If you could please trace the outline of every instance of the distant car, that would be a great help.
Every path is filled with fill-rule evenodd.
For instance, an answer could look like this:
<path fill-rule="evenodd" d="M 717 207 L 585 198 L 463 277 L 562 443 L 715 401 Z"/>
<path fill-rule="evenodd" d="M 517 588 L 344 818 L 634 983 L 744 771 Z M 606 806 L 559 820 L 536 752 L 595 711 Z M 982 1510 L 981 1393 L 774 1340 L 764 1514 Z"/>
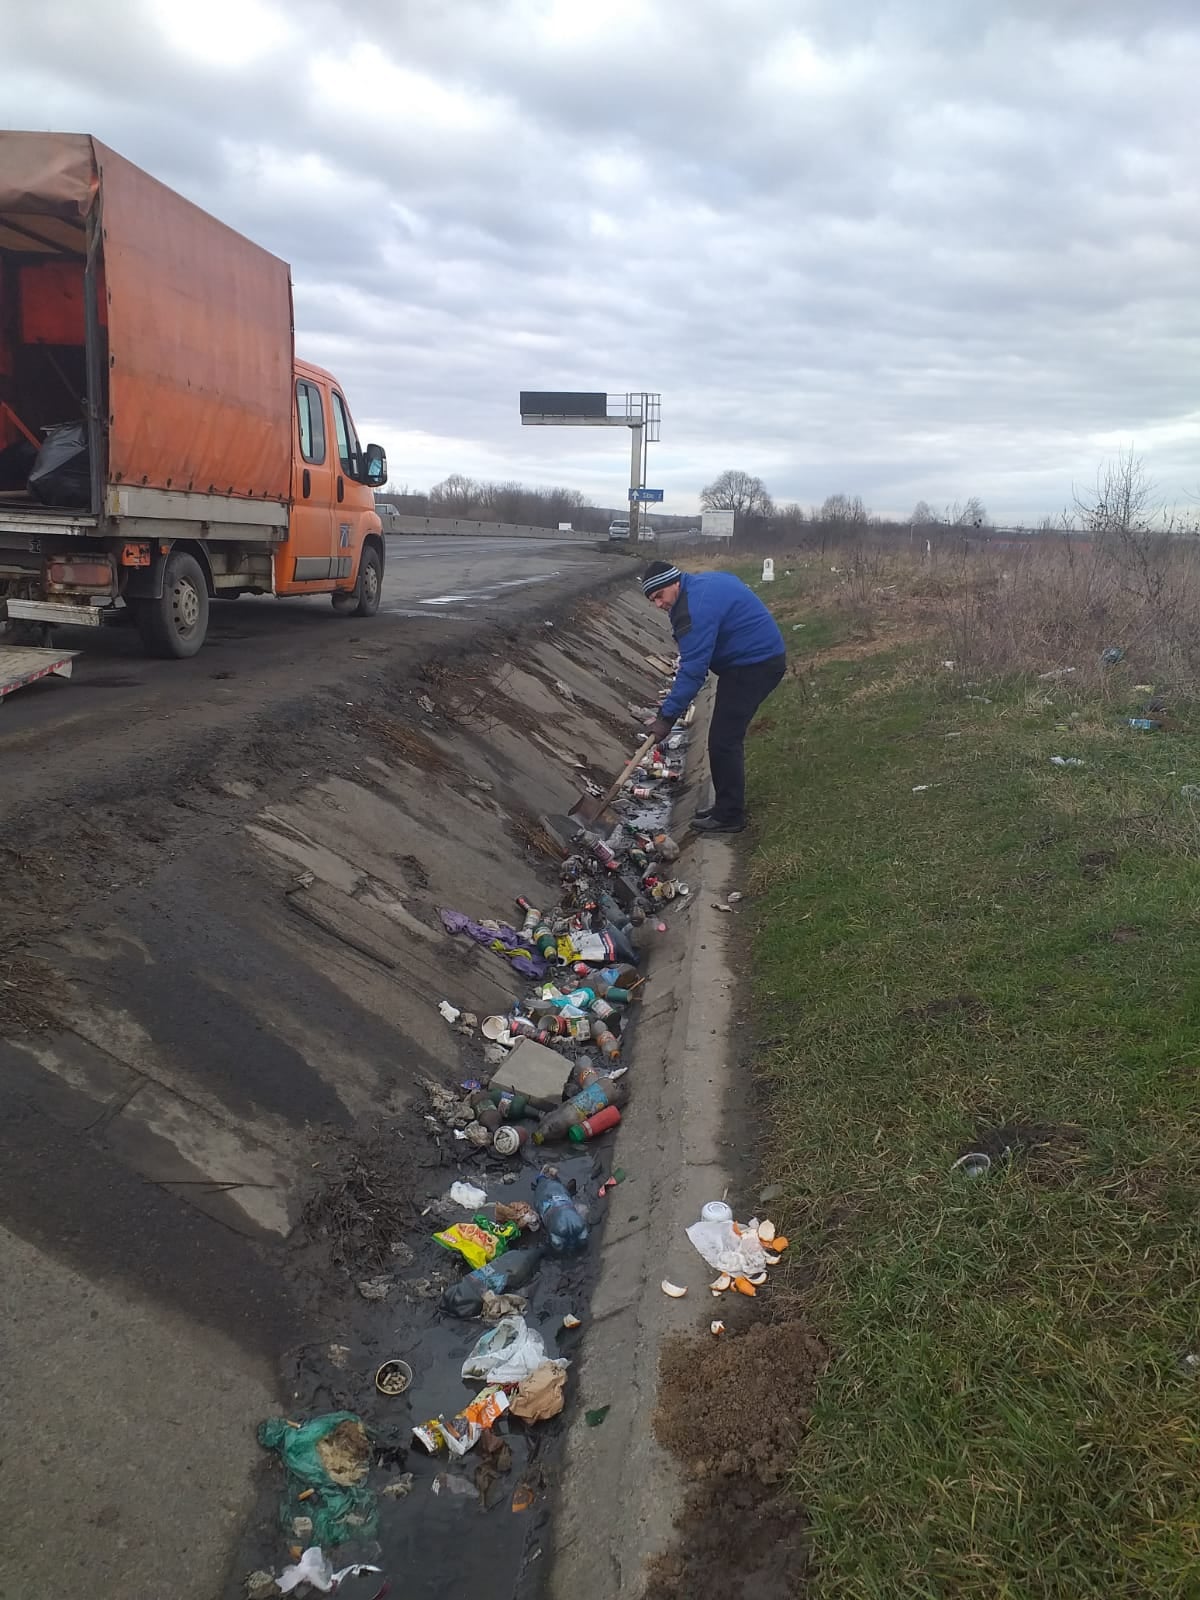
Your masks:
<path fill-rule="evenodd" d="M 652 526 L 642 524 L 639 529 L 639 542 L 655 542 L 657 536 L 656 531 Z"/>
<path fill-rule="evenodd" d="M 609 540 L 628 540 L 631 532 L 631 526 L 629 518 L 614 518 L 609 525 L 608 534 Z"/>

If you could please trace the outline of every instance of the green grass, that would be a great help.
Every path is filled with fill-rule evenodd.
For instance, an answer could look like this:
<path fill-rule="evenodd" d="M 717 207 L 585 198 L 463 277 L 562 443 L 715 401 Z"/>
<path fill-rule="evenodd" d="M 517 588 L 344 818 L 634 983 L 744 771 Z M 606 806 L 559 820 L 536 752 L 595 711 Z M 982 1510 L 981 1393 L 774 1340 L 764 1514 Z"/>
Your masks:
<path fill-rule="evenodd" d="M 971 1597 L 1078 1600 L 1200 1596 L 1200 1378 L 1181 1358 L 1200 1349 L 1200 1006 L 1200 811 L 1179 786 L 1200 780 L 1200 742 L 1192 734 L 1139 734 L 1119 725 L 1120 704 L 1094 707 L 1024 680 L 970 686 L 931 659 L 891 655 L 828 665 L 778 691 L 749 747 L 756 847 L 750 866 L 753 983 L 760 1069 L 770 1113 L 765 1176 L 785 1182 L 791 1290 L 834 1352 L 797 1462 L 794 1487 L 810 1512 L 818 1600 Z M 1037 1125 L 1031 1141 L 976 1181 L 951 1178 L 953 1159 L 1009 1124 Z M 830 642 L 828 619 L 814 618 L 788 641 L 797 658 Z M 1083 757 L 1084 768 L 1055 769 L 1051 754 Z"/>

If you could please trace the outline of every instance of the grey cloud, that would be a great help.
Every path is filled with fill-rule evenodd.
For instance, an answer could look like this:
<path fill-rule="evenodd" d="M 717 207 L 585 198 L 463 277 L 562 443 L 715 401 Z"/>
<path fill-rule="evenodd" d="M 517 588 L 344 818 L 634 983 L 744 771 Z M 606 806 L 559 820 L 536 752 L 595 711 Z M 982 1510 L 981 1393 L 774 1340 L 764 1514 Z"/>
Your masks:
<path fill-rule="evenodd" d="M 180 58 L 127 3 L 59 4 L 54 38 L 26 39 L 0 63 L 0 89 L 10 125 L 85 127 L 293 263 L 300 345 L 340 373 L 357 410 L 384 434 L 399 479 L 407 446 L 432 477 L 456 470 L 572 482 L 613 503 L 619 497 L 624 438 L 519 429 L 515 394 L 528 386 L 660 387 L 665 429 L 651 472 L 688 510 L 701 483 L 727 464 L 762 472 L 779 499 L 858 491 L 881 511 L 980 494 L 997 513 L 1055 511 L 1110 438 L 1135 438 L 1172 494 L 1197 480 L 1179 432 L 1196 407 L 1200 329 L 1194 294 L 1200 233 L 1194 98 L 1200 31 L 1189 4 L 1150 0 L 1136 11 L 1113 0 L 813 0 L 803 9 L 764 0 L 649 0 L 604 11 L 537 0 L 447 0 L 441 5 L 296 0 L 287 11 L 298 35 L 271 55 L 234 68 Z M 464 97 L 460 116 L 393 79 L 386 101 L 370 103 L 362 75 L 375 59 Z M 349 61 L 334 103 L 309 74 L 317 54 Z"/>

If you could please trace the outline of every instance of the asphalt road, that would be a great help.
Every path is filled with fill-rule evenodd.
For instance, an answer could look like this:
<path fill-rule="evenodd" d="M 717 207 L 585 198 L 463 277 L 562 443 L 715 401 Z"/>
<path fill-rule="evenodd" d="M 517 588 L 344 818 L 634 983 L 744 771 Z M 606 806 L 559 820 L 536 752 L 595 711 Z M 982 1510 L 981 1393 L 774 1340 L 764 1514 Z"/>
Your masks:
<path fill-rule="evenodd" d="M 627 559 L 591 541 L 490 537 L 460 538 L 389 536 L 381 613 L 371 620 L 336 616 L 326 595 L 284 600 L 250 596 L 213 604 L 208 639 L 198 656 L 181 662 L 146 659 L 136 632 L 128 626 L 56 630 L 54 644 L 80 650 L 71 680 L 47 679 L 0 701 L 0 766 L 9 755 L 46 747 L 49 760 L 64 754 L 64 739 L 70 736 L 73 760 L 81 757 L 80 744 L 93 743 L 102 761 L 105 740 L 136 718 L 143 730 L 163 721 L 209 722 L 222 706 L 235 715 L 238 702 L 253 690 L 254 701 L 320 687 L 351 677 L 387 652 L 418 659 L 436 645 L 474 639 L 481 628 L 529 619 L 542 601 L 560 601 L 565 594 L 586 592 L 620 572 Z"/>

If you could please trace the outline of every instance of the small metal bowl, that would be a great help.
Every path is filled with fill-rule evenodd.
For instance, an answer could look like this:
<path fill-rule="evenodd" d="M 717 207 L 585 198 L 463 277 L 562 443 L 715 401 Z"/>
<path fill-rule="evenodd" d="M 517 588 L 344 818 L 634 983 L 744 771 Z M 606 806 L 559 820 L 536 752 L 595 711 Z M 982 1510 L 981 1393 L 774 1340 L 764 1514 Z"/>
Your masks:
<path fill-rule="evenodd" d="M 375 1383 L 377 1390 L 381 1393 L 392 1398 L 400 1396 L 410 1387 L 413 1378 L 412 1369 L 404 1360 L 392 1359 L 383 1363 L 376 1372 Z"/>

